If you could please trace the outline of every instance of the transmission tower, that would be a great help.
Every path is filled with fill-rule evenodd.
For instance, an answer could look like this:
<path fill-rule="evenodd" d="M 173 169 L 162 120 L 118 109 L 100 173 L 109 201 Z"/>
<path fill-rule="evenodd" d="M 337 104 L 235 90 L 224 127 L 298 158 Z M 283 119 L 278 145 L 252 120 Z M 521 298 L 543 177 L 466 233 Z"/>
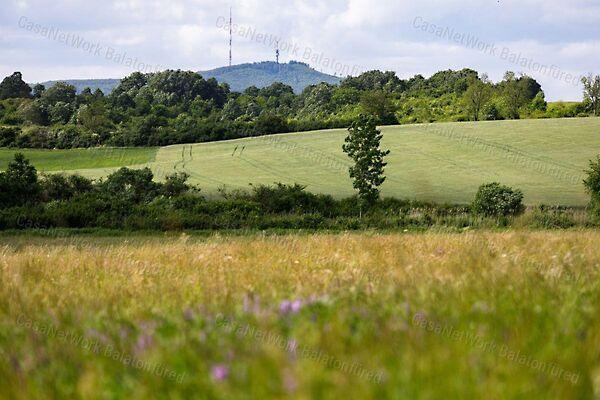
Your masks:
<path fill-rule="evenodd" d="M 229 21 L 229 65 L 231 68 L 232 64 L 232 9 L 230 6 Z"/>

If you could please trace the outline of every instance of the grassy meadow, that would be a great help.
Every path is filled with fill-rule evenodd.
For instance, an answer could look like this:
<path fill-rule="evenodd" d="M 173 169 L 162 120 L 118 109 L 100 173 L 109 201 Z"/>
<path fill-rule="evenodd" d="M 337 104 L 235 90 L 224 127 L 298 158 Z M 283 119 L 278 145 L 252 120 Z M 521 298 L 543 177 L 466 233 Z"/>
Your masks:
<path fill-rule="evenodd" d="M 522 189 L 526 203 L 579 206 L 587 204 L 588 199 L 581 182 L 589 160 L 596 156 L 600 147 L 600 118 L 578 118 L 422 124 L 383 127 L 383 147 L 391 150 L 386 171 L 387 179 L 382 188 L 382 195 L 427 201 L 457 203 L 469 203 L 480 184 L 496 181 Z M 340 148 L 348 131 L 340 129 L 298 133 L 188 145 L 176 145 L 153 149 L 104 150 L 112 154 L 105 160 L 101 157 L 88 157 L 89 153 L 103 150 L 23 151 L 40 170 L 76 172 L 89 177 L 105 176 L 120 166 L 150 166 L 158 179 L 175 171 L 184 171 L 191 175 L 190 182 L 200 185 L 207 195 L 215 194 L 220 186 L 231 189 L 248 188 L 248 184 L 299 183 L 306 185 L 309 191 L 343 197 L 353 194 L 352 184 L 348 176 L 350 161 Z M 5 166 L 13 151 L 0 149 L 0 167 Z"/>
<path fill-rule="evenodd" d="M 98 171 L 91 174 L 98 177 L 106 175 L 102 171 L 106 169 L 111 171 L 122 166 L 138 166 L 152 162 L 157 152 L 158 148 L 142 147 L 135 148 L 94 148 L 59 150 L 31 149 L 14 149 L 0 148 L 0 169 L 5 169 L 14 156 L 15 152 L 22 152 L 41 172 L 53 172 L 79 170 Z"/>
<path fill-rule="evenodd" d="M 51 238 L 20 236 L 0 238 L 0 399 L 189 399 L 295 398 L 300 399 L 468 399 L 594 399 L 600 395 L 600 231 L 573 230 L 560 232 L 524 231 L 463 233 L 298 235 L 229 237 L 159 236 L 120 238 L 95 237 Z"/>

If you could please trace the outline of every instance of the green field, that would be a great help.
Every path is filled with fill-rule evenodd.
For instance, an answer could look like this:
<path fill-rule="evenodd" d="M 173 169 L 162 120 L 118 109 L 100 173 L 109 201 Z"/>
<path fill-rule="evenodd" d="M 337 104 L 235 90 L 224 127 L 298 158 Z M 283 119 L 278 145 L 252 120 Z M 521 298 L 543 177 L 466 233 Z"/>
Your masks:
<path fill-rule="evenodd" d="M 387 180 L 383 186 L 383 195 L 431 201 L 460 203 L 469 202 L 481 183 L 496 181 L 523 189 L 527 204 L 543 204 L 584 205 L 589 200 L 581 183 L 588 161 L 600 153 L 600 118 L 580 118 L 575 119 L 558 119 L 427 124 L 383 127 L 383 147 L 391 150 L 386 171 Z M 151 150 L 125 150 L 129 152 L 141 151 L 138 158 L 122 165 L 138 165 L 146 161 L 159 179 L 176 170 L 189 172 L 193 183 L 199 184 L 207 194 L 215 193 L 219 187 L 236 188 L 247 188 L 248 184 L 297 183 L 305 184 L 308 190 L 342 197 L 353 193 L 347 170 L 350 160 L 340 151 L 347 130 L 339 129 L 270 136 L 200 144 L 167 146 L 159 149 L 153 159 Z M 114 170 L 114 163 L 90 166 L 83 155 L 87 150 L 75 150 L 79 154 L 76 162 L 64 162 L 65 170 L 76 171 L 90 177 L 104 176 Z M 60 157 L 70 151 L 56 151 L 57 157 L 53 161 L 31 157 L 41 170 L 60 170 Z M 0 152 L 0 165 L 5 165 L 8 154 L 6 150 Z"/>
<path fill-rule="evenodd" d="M 68 171 L 77 169 L 86 170 L 94 170 L 106 168 L 113 168 L 125 165 L 140 165 L 152 162 L 157 152 L 157 148 L 143 148 L 92 148 L 86 149 L 52 150 L 8 149 L 4 148 L 0 148 L 0 169 L 5 169 L 7 165 L 13 157 L 15 152 L 22 152 L 40 171 Z M 104 174 L 100 173 L 93 176 L 101 176 Z"/>

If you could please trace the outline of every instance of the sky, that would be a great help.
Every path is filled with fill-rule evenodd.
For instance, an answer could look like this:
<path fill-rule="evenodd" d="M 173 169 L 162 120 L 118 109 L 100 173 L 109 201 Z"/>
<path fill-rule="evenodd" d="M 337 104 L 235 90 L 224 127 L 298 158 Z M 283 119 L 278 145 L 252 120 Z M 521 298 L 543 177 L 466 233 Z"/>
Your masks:
<path fill-rule="evenodd" d="M 281 61 L 302 61 L 323 72 L 345 76 L 374 69 L 395 71 L 403 79 L 419 74 L 427 77 L 440 70 L 470 68 L 489 75 L 493 81 L 499 81 L 507 70 L 530 75 L 539 81 L 550 101 L 578 101 L 583 97 L 579 76 L 600 73 L 600 0 L 594 0 L 373 0 L 249 0 L 226 2 L 201 0 L 0 0 L 0 77 L 19 70 L 28 83 L 61 79 L 120 78 L 137 70 L 152 72 L 166 69 L 205 70 L 228 65 L 229 9 L 233 9 L 233 64 L 275 59 L 275 49 L 278 40 Z"/>

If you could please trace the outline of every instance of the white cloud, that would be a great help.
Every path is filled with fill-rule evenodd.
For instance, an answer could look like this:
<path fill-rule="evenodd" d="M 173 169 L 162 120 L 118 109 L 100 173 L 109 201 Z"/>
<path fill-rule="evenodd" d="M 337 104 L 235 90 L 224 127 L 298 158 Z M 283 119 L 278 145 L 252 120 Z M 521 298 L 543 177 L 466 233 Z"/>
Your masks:
<path fill-rule="evenodd" d="M 365 69 L 395 70 L 402 78 L 418 74 L 429 75 L 439 70 L 469 67 L 489 74 L 494 79 L 500 79 L 506 69 L 529 73 L 541 82 L 549 99 L 581 99 L 581 91 L 547 75 L 534 73 L 499 57 L 479 52 L 415 29 L 411 24 L 416 16 L 463 33 L 473 35 L 540 63 L 557 66 L 566 73 L 600 72 L 600 60 L 597 56 L 600 49 L 600 5 L 597 1 L 571 0 L 567 5 L 561 0 L 425 0 L 418 2 L 411 0 L 332 0 L 325 2 L 317 0 L 294 0 L 284 3 L 274 0 L 232 0 L 229 4 L 208 0 L 55 0 L 49 9 L 45 0 L 10 0 L 0 16 L 0 58 L 4 64 L 1 71 L 5 75 L 17 69 L 36 80 L 77 77 L 113 77 L 132 71 L 103 57 L 94 56 L 19 28 L 18 21 L 22 15 L 37 23 L 79 35 L 90 41 L 95 41 L 150 64 L 161 64 L 167 67 L 200 70 L 226 65 L 228 56 L 227 32 L 215 25 L 219 16 L 227 18 L 230 4 L 233 8 L 234 22 L 253 28 L 259 33 L 276 35 L 299 46 L 297 54 L 282 52 L 282 59 L 306 61 L 327 72 L 334 72 L 302 56 L 318 54 L 351 66 L 358 65 Z M 275 58 L 272 46 L 248 38 L 234 37 L 234 63 L 258 61 Z"/>

